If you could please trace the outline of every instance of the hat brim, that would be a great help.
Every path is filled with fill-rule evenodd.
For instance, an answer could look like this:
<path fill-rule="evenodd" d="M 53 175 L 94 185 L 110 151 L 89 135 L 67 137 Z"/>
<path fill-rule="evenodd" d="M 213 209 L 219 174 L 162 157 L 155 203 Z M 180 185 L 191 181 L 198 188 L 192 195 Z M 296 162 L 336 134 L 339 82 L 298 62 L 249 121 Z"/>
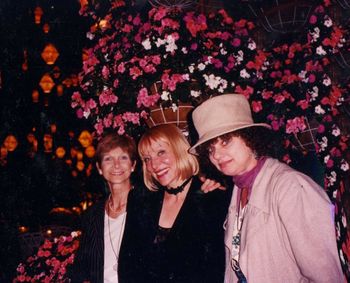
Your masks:
<path fill-rule="evenodd" d="M 249 124 L 242 126 L 237 127 L 237 125 L 232 125 L 216 128 L 216 129 L 204 134 L 202 137 L 200 137 L 196 144 L 192 146 L 189 150 L 189 153 L 194 154 L 198 154 L 196 150 L 197 147 L 202 144 L 210 140 L 220 136 L 227 133 L 236 131 L 242 129 L 252 127 L 264 127 L 270 129 L 271 129 L 271 126 L 265 123 L 252 123 L 254 124 Z"/>

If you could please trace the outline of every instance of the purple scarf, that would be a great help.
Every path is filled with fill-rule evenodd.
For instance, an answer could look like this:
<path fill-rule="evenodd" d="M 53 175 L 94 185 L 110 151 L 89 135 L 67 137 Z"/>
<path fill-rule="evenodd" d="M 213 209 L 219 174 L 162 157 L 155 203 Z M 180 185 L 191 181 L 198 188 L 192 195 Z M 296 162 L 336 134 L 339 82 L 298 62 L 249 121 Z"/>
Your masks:
<path fill-rule="evenodd" d="M 256 166 L 251 170 L 241 175 L 234 176 L 232 177 L 235 184 L 238 188 L 239 189 L 237 201 L 237 206 L 239 205 L 240 201 L 241 192 L 240 190 L 244 189 L 248 189 L 248 199 L 249 199 L 252 189 L 253 184 L 257 176 L 265 162 L 267 158 L 267 157 L 264 156 L 259 159 Z"/>

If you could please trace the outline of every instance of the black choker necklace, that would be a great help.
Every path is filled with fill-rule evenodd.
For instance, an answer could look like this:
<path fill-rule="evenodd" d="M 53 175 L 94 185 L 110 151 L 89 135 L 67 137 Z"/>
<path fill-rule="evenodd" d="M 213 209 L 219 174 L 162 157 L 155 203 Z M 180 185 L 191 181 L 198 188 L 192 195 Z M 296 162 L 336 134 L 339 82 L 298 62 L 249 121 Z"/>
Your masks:
<path fill-rule="evenodd" d="M 170 194 L 176 195 L 177 194 L 183 191 L 185 187 L 191 180 L 193 176 L 192 176 L 186 180 L 186 181 L 176 188 L 170 188 L 170 189 L 166 187 L 162 187 L 163 190 Z"/>

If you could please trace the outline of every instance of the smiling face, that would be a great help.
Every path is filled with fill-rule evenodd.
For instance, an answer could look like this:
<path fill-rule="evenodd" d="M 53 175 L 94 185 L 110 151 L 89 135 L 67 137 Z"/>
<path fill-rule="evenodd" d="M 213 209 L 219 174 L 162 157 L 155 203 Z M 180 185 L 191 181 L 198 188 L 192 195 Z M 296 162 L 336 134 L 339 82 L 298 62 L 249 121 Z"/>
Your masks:
<path fill-rule="evenodd" d="M 177 187 L 181 181 L 179 178 L 179 173 L 176 166 L 176 159 L 174 151 L 171 147 L 169 143 L 161 140 L 157 141 L 153 140 L 150 143 L 150 145 L 143 155 L 142 158 L 143 165 L 148 173 L 160 184 L 163 186 L 172 187 Z"/>
<path fill-rule="evenodd" d="M 256 166 L 257 162 L 252 151 L 245 143 L 242 138 L 236 136 L 232 136 L 227 139 L 223 139 L 219 137 L 216 142 L 210 145 L 208 150 L 209 154 L 209 159 L 216 167 L 220 171 L 224 174 L 230 176 L 237 176 L 249 171 Z"/>
<path fill-rule="evenodd" d="M 110 186 L 116 185 L 120 185 L 124 184 L 129 185 L 130 183 L 130 177 L 135 167 L 135 161 L 133 162 L 130 157 L 128 153 L 119 147 L 114 148 L 108 151 L 102 155 L 101 162 L 96 164 L 98 169 L 99 173 L 103 176 Z"/>

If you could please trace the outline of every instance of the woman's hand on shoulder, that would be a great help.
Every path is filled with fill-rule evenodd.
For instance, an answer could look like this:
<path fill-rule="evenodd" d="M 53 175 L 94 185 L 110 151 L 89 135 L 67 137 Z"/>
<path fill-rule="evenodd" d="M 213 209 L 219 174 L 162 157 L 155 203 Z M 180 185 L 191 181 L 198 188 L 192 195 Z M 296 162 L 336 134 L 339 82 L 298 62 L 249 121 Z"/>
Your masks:
<path fill-rule="evenodd" d="M 207 193 L 213 191 L 217 189 L 223 190 L 227 190 L 226 189 L 223 185 L 216 181 L 205 177 L 206 176 L 201 176 L 199 177 L 202 183 L 201 188 L 201 190 L 205 193 Z"/>

